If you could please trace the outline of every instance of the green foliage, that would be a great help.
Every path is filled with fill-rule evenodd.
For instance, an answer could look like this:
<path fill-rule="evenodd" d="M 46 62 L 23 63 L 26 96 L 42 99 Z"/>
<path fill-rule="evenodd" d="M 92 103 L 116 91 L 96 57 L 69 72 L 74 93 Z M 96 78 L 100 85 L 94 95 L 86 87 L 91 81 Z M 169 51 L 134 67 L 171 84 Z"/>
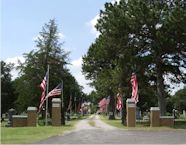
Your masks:
<path fill-rule="evenodd" d="M 1 61 L 1 116 L 3 112 L 4 113 L 8 111 L 8 109 L 13 108 L 14 106 L 13 102 L 14 102 L 16 98 L 15 97 L 13 84 L 11 80 L 11 76 L 10 71 L 12 70 L 13 66 L 13 64 L 7 64 L 3 61 Z"/>
<path fill-rule="evenodd" d="M 98 105 L 93 105 L 92 103 L 91 108 L 91 114 L 93 114 L 97 112 L 97 109 Z"/>
<path fill-rule="evenodd" d="M 176 119 L 174 123 L 174 126 L 172 127 L 164 127 L 166 126 L 157 127 L 153 128 L 155 127 L 150 127 L 150 122 L 148 121 L 137 121 L 136 123 L 136 127 L 134 128 L 128 127 L 130 128 L 128 128 L 122 124 L 121 125 L 121 120 L 119 119 L 113 120 L 109 120 L 107 116 L 102 116 L 104 115 L 100 116 L 100 119 L 104 122 L 114 127 L 116 127 L 122 129 L 137 130 L 153 131 L 162 131 L 169 130 L 169 131 L 177 129 L 186 129 L 186 120 L 182 119 L 183 120 Z"/>
<path fill-rule="evenodd" d="M 130 82 L 130 77 L 132 72 L 136 72 L 139 84 L 140 103 L 139 105 L 144 109 L 153 105 L 157 105 L 157 98 L 161 111 L 162 115 L 166 112 L 166 98 L 167 94 L 166 90 L 169 86 L 164 84 L 164 77 L 168 76 L 171 82 L 177 83 L 186 81 L 185 73 L 183 71 L 186 66 L 185 42 L 186 38 L 185 32 L 186 32 L 185 24 L 186 26 L 186 13 L 183 1 L 178 0 L 170 1 L 131 0 L 129 1 L 121 0 L 119 3 L 115 2 L 114 4 L 110 3 L 105 3 L 105 10 L 100 12 L 100 17 L 96 26 L 97 29 L 100 33 L 100 35 L 90 47 L 87 53 L 83 58 L 83 71 L 87 78 L 92 80 L 92 85 L 96 88 L 97 92 L 100 96 L 104 96 L 108 95 L 108 89 L 111 87 L 112 92 L 117 93 L 118 86 L 121 86 L 124 93 L 128 96 L 130 96 L 131 89 Z"/>
<path fill-rule="evenodd" d="M 49 80 L 49 91 L 56 87 L 63 79 L 64 87 L 64 103 L 66 107 L 69 101 L 69 97 L 71 92 L 76 92 L 78 98 L 82 92 L 82 88 L 78 84 L 74 77 L 70 73 L 66 66 L 68 63 L 68 56 L 69 52 L 65 52 L 63 48 L 62 49 L 62 44 L 59 40 L 58 30 L 57 25 L 54 20 L 50 20 L 49 23 L 44 25 L 41 32 L 40 31 L 39 36 L 35 43 L 37 48 L 28 53 L 24 54 L 25 62 L 21 64 L 21 62 L 19 67 L 21 76 L 15 80 L 16 94 L 17 92 L 18 97 L 15 103 L 17 108 L 19 112 L 23 111 L 29 106 L 39 106 L 40 98 L 41 94 L 41 90 L 39 86 L 45 75 L 47 70 L 47 66 L 50 65 Z M 51 106 L 51 99 L 49 99 L 49 106 Z"/>
<path fill-rule="evenodd" d="M 181 114 L 183 110 L 186 110 L 186 87 L 184 87 L 184 88 L 176 92 L 175 95 L 170 98 L 170 100 L 173 105 L 174 109 L 177 109 Z"/>
<path fill-rule="evenodd" d="M 186 120 L 176 120 L 174 126 L 175 129 L 186 129 Z"/>

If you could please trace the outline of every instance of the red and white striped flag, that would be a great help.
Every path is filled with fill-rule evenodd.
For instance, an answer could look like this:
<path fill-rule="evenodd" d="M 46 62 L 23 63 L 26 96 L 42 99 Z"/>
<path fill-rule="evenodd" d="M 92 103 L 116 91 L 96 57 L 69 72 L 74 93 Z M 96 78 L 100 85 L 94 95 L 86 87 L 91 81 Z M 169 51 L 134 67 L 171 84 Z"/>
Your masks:
<path fill-rule="evenodd" d="M 59 84 L 59 85 L 48 93 L 45 99 L 45 100 L 50 97 L 55 96 L 61 95 L 62 89 L 61 84 Z"/>
<path fill-rule="evenodd" d="M 40 103 L 40 107 L 38 108 L 41 108 L 39 111 L 39 113 L 42 108 L 44 103 L 46 100 L 47 99 L 50 97 L 55 96 L 61 95 L 62 90 L 61 85 L 60 83 L 59 85 L 48 93 L 46 97 L 43 97 L 41 102 Z M 45 96 L 45 92 L 41 92 L 43 93 L 41 94 Z"/>
<path fill-rule="evenodd" d="M 108 101 L 106 98 L 103 98 L 99 103 L 98 102 L 99 106 L 101 112 L 106 112 L 106 109 Z"/>
<path fill-rule="evenodd" d="M 104 98 L 98 103 L 100 108 L 101 107 L 102 107 L 106 105 L 107 104 L 107 100 L 108 99 Z"/>
<path fill-rule="evenodd" d="M 43 105 L 45 100 L 45 95 L 47 83 L 48 72 L 47 72 L 43 80 L 40 85 L 41 90 L 42 88 L 42 93 L 40 99 L 39 111 L 38 112 L 42 111 L 40 110 L 43 109 Z"/>
<path fill-rule="evenodd" d="M 122 99 L 120 94 L 118 92 L 116 99 L 117 99 L 116 104 L 116 109 L 119 111 L 121 111 L 122 107 Z"/>
<path fill-rule="evenodd" d="M 139 98 L 138 93 L 138 85 L 137 78 L 135 73 L 132 73 L 131 79 L 132 91 L 132 96 L 131 97 L 135 102 L 136 104 L 139 100 L 137 99 Z"/>

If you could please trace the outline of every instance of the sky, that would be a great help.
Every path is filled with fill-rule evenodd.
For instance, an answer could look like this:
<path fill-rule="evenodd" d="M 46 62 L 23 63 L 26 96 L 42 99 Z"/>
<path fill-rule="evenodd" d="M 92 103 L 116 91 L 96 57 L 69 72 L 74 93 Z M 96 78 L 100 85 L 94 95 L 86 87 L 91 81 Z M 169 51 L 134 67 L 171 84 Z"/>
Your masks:
<path fill-rule="evenodd" d="M 16 64 L 18 58 L 23 62 L 24 61 L 23 54 L 29 52 L 35 48 L 35 44 L 34 40 L 37 39 L 38 35 L 45 23 L 48 23 L 50 19 L 55 19 L 57 23 L 59 31 L 60 41 L 65 43 L 62 47 L 67 51 L 71 51 L 69 57 L 72 65 L 68 66 L 71 72 L 76 79 L 80 85 L 84 87 L 83 91 L 86 93 L 90 93 L 94 89 L 87 85 L 89 81 L 85 79 L 81 72 L 82 56 L 86 54 L 89 47 L 95 40 L 95 38 L 100 34 L 95 30 L 94 25 L 96 24 L 100 9 L 103 9 L 105 2 L 111 2 L 111 0 L 48 0 L 1 0 L 1 45 L 0 43 L 1 51 L 1 60 L 8 62 L 6 63 L 13 62 Z M 17 77 L 17 70 L 12 70 L 13 79 Z"/>
<path fill-rule="evenodd" d="M 80 85 L 84 87 L 83 91 L 86 93 L 89 93 L 94 89 L 87 84 L 91 81 L 85 79 L 81 71 L 82 60 L 82 56 L 86 54 L 89 47 L 95 40 L 95 39 L 99 34 L 94 27 L 99 17 L 99 13 L 101 9 L 104 9 L 104 3 L 109 2 L 120 1 L 118 0 L 54 0 L 1 0 L 0 3 L 1 11 L 0 15 L 1 19 L 0 28 L 0 40 L 1 59 L 8 63 L 16 63 L 19 58 L 22 62 L 24 61 L 23 54 L 29 52 L 35 48 L 35 44 L 34 40 L 37 39 L 38 35 L 45 23 L 48 23 L 50 19 L 55 19 L 57 23 L 59 31 L 60 41 L 64 42 L 63 49 L 70 52 L 69 58 L 72 65 L 67 66 L 72 74 L 76 79 Z M 172 91 L 172 95 L 179 89 L 183 88 L 184 84 L 179 85 L 173 85 L 174 89 Z M 14 80 L 18 74 L 16 70 L 12 70 L 12 75 Z"/>

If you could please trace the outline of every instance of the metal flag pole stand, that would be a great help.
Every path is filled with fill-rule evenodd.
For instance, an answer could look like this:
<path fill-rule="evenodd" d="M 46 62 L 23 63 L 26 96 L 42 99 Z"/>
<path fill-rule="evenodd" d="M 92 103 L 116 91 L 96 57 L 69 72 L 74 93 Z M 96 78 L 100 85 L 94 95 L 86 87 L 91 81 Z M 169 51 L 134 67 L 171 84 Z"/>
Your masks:
<path fill-rule="evenodd" d="M 47 127 L 48 123 L 47 117 L 48 113 L 48 98 L 46 98 L 46 108 L 45 112 L 46 110 L 45 114 L 46 112 L 45 117 L 45 124 Z M 46 97 L 48 95 L 49 83 L 49 66 L 48 64 L 47 73 L 48 73 L 47 76 L 47 88 Z"/>

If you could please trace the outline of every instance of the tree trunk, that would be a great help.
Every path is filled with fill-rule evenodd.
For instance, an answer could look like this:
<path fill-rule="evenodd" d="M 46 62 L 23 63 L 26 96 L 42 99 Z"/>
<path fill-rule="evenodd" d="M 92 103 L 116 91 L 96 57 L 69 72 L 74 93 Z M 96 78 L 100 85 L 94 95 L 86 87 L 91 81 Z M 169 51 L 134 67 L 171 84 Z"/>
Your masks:
<path fill-rule="evenodd" d="M 123 94 L 122 99 L 122 117 L 121 118 L 122 122 L 120 122 L 124 125 L 126 125 L 126 95 Z"/>
<path fill-rule="evenodd" d="M 160 108 L 160 113 L 161 115 L 165 115 L 166 111 L 166 103 L 164 93 L 164 83 L 163 74 L 161 66 L 161 60 L 157 58 L 157 63 L 156 65 L 157 69 L 157 73 L 156 71 L 157 75 L 157 90 L 158 100 L 158 104 Z"/>
<path fill-rule="evenodd" d="M 115 100 L 113 95 L 110 96 L 109 110 L 109 120 L 115 119 Z"/>

